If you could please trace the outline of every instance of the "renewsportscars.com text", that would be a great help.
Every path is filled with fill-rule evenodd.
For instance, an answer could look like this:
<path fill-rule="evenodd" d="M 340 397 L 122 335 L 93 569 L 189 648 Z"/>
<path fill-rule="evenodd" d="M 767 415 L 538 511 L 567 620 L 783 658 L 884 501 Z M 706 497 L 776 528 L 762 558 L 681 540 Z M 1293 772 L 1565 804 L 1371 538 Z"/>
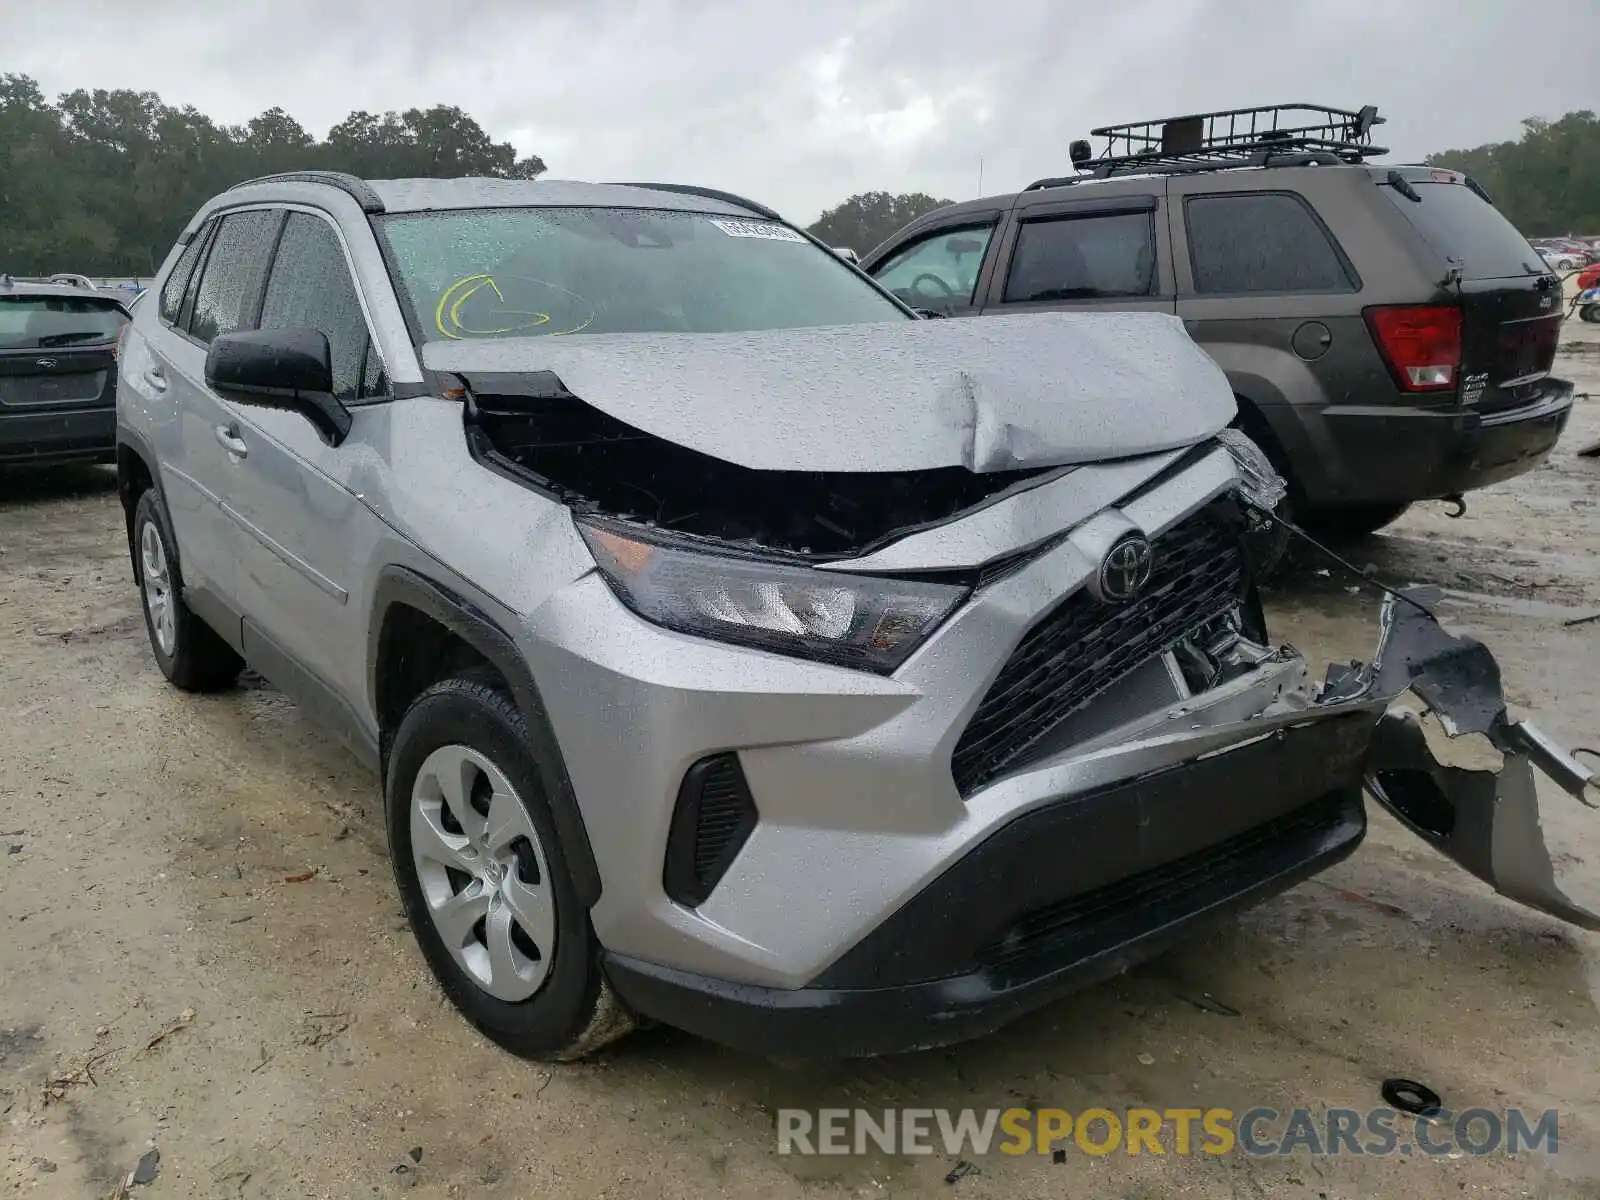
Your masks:
<path fill-rule="evenodd" d="M 1117 1153 L 1167 1155 L 1282 1155 L 1424 1156 L 1514 1154 L 1531 1151 L 1559 1152 L 1558 1112 L 1472 1108 L 1415 1119 L 1392 1108 L 1311 1110 L 1258 1107 L 1239 1112 L 1229 1109 L 1088 1108 L 1076 1112 L 1059 1108 L 961 1109 L 778 1109 L 777 1146 L 779 1154 L 838 1155 L 877 1153 L 964 1156 L 1080 1153 L 1101 1156 Z"/>

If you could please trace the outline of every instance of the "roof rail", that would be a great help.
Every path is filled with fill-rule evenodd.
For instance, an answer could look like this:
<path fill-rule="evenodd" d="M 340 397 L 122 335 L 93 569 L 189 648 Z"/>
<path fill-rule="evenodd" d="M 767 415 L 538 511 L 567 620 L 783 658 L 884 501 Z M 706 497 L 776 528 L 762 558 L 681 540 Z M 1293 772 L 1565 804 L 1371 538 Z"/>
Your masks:
<path fill-rule="evenodd" d="M 1086 140 L 1072 142 L 1071 159 L 1079 175 L 1038 180 L 1024 190 L 1065 186 L 1087 179 L 1100 179 L 1129 174 L 1175 174 L 1242 167 L 1329 165 L 1360 162 L 1389 151 L 1371 143 L 1371 129 L 1386 121 L 1371 104 L 1354 111 L 1301 102 L 1201 113 L 1095 128 L 1091 136 L 1106 138 L 1106 147 L 1097 158 Z"/>
<path fill-rule="evenodd" d="M 231 186 L 229 191 L 257 184 L 298 182 L 320 184 L 338 188 L 355 199 L 365 212 L 371 214 L 383 213 L 386 209 L 384 203 L 375 190 L 364 180 L 344 172 L 319 170 L 276 173 L 242 181 Z"/>
<path fill-rule="evenodd" d="M 664 183 L 632 182 L 617 182 L 615 186 L 633 187 L 708 198 L 746 208 L 770 220 L 779 221 L 783 219 L 779 213 L 766 206 L 729 192 L 695 185 Z"/>

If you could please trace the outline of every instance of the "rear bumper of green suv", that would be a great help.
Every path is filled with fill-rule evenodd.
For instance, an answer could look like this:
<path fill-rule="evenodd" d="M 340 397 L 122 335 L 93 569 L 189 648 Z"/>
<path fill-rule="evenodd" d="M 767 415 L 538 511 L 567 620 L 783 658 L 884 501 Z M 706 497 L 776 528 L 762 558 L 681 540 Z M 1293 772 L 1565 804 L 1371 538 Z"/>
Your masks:
<path fill-rule="evenodd" d="M 1400 503 L 1451 496 L 1513 478 L 1538 466 L 1554 448 L 1570 417 L 1574 386 L 1568 381 L 1547 380 L 1538 397 L 1523 406 L 1487 414 L 1458 409 L 1396 407 L 1392 405 L 1330 406 L 1314 417 L 1328 474 L 1322 481 L 1302 480 L 1308 499 L 1314 503 Z"/>

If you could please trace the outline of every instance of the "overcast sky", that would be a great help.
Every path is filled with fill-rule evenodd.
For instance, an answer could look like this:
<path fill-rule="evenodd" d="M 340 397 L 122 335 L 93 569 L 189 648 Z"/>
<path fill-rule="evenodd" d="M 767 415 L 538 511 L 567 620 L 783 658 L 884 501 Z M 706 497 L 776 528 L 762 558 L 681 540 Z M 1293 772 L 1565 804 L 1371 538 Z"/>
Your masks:
<path fill-rule="evenodd" d="M 375 111 L 445 103 L 463 106 L 494 136 L 545 158 L 553 178 L 674 180 L 723 187 L 765 201 L 803 224 L 851 192 L 921 190 L 960 200 L 984 192 L 1005 191 L 1067 168 L 1067 144 L 1095 125 L 1210 109 L 1302 99 L 1352 108 L 1373 102 L 1390 121 L 1379 133 L 1398 159 L 1517 136 L 1521 117 L 1600 107 L 1600 0 L 987 0 L 809 0 L 631 0 L 236 0 L 0 0 L 0 70 L 34 75 L 48 95 L 80 87 L 145 88 L 232 124 L 279 105 L 319 137 L 354 107 Z"/>

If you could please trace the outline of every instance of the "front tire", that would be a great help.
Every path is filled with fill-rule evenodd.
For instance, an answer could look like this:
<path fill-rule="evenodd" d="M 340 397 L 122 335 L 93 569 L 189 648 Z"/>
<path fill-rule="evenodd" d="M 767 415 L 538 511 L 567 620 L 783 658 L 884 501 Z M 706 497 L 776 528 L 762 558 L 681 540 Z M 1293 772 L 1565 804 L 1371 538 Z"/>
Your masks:
<path fill-rule="evenodd" d="M 524 1058 L 564 1061 L 580 1058 L 628 1032 L 635 1024 L 610 989 L 601 969 L 598 943 L 564 861 L 522 716 L 514 701 L 485 677 L 451 677 L 429 688 L 411 705 L 395 733 L 384 786 L 392 864 L 403 905 L 424 957 L 449 999 L 467 1020 L 500 1046 Z"/>
<path fill-rule="evenodd" d="M 140 496 L 135 509 L 133 536 L 139 567 L 139 584 L 148 637 L 155 660 L 169 682 L 182 690 L 205 693 L 225 690 L 234 685 L 244 664 L 238 654 L 184 603 L 176 541 L 157 492 L 151 487 Z"/>

